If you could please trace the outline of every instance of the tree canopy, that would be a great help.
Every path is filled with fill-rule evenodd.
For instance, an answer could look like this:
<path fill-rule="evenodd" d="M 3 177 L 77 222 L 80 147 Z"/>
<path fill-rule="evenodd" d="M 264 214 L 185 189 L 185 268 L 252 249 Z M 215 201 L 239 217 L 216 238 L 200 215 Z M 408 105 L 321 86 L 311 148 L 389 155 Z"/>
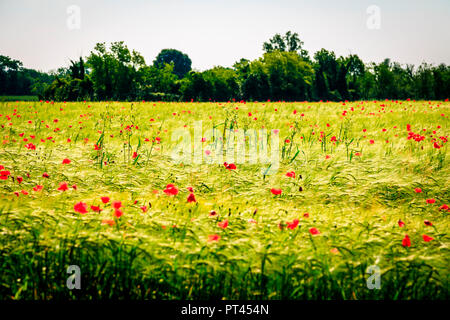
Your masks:
<path fill-rule="evenodd" d="M 252 61 L 242 58 L 231 67 L 216 66 L 205 71 L 191 70 L 191 59 L 186 54 L 174 49 L 162 49 L 151 65 L 147 65 L 142 55 L 134 50 L 130 50 L 123 42 L 98 43 L 87 57 L 81 57 L 71 62 L 69 66 L 47 73 L 24 68 L 21 62 L 6 56 L 0 56 L 0 95 L 36 95 L 42 99 L 65 100 L 155 100 L 178 101 L 226 101 L 233 100 L 264 101 L 269 99 L 279 101 L 328 100 L 335 101 L 369 99 L 447 99 L 450 95 L 450 67 L 444 64 L 436 66 L 424 63 L 417 67 L 410 65 L 402 65 L 387 59 L 379 63 L 365 63 L 355 54 L 339 57 L 332 51 L 321 49 L 310 58 L 298 33 L 288 31 L 284 35 L 276 34 L 263 44 L 263 56 Z"/>

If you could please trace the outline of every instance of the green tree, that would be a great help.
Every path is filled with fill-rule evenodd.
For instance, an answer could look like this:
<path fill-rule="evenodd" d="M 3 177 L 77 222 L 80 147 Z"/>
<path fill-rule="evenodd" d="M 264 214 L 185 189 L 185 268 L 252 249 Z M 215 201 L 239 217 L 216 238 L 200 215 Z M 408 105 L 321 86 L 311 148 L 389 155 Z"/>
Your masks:
<path fill-rule="evenodd" d="M 158 55 L 154 61 L 153 65 L 158 68 L 164 68 L 166 64 L 173 64 L 174 68 L 173 69 L 173 73 L 180 79 L 184 77 L 191 69 L 191 65 L 192 63 L 190 58 L 185 54 L 178 50 L 174 49 L 163 49 Z"/>
<path fill-rule="evenodd" d="M 304 42 L 300 40 L 298 33 L 292 33 L 291 31 L 287 31 L 284 37 L 277 33 L 267 42 L 264 42 L 263 47 L 264 52 L 269 53 L 274 51 L 289 52 L 296 52 L 304 59 L 309 61 L 309 56 L 307 50 L 303 49 Z"/>

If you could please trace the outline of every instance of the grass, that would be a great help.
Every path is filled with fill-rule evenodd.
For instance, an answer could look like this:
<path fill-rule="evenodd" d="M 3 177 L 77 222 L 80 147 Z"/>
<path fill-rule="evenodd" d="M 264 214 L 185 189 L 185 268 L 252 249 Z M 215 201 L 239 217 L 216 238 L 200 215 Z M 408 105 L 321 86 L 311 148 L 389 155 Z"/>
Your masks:
<path fill-rule="evenodd" d="M 8 102 L 25 101 L 39 101 L 38 96 L 23 96 L 25 95 L 17 96 L 8 96 L 2 95 L 4 96 L 0 96 L 0 101 L 3 102 Z"/>
<path fill-rule="evenodd" d="M 0 102 L 0 132 L 3 142 L 0 146 L 0 164 L 11 173 L 6 180 L 0 180 L 0 299 L 6 299 L 264 299 L 449 299 L 449 211 L 441 206 L 450 203 L 448 147 L 444 137 L 448 137 L 449 102 L 407 101 L 370 101 L 349 103 L 121 103 L 117 102 L 81 103 Z M 177 143 L 170 138 L 176 129 L 193 130 L 195 120 L 202 120 L 203 132 L 214 127 L 223 135 L 226 129 L 279 129 L 280 167 L 274 174 L 264 175 L 267 164 L 236 163 L 237 170 L 227 170 L 222 163 L 177 163 L 169 156 Z M 81 270 L 81 290 L 69 290 L 66 285 L 68 265 L 78 265 Z M 381 268 L 380 289 L 367 289 L 368 269 L 372 264 Z M 102 212 L 77 213 L 73 208 L 79 202 L 102 207 Z M 123 216 L 117 218 L 110 203 L 102 204 L 103 195 L 122 203 Z M 425 136 L 423 142 L 408 138 L 407 124 L 411 124 L 411 131 Z M 162 192 L 170 182 L 180 190 L 175 197 Z M 188 187 L 192 187 L 197 202 L 187 203 Z M 401 245 L 406 233 L 412 242 L 410 247 Z M 272 195 L 271 188 L 282 188 L 282 195 Z M 295 218 L 300 221 L 294 229 L 286 228 Z M 57 190 L 61 182 L 67 182 L 69 190 Z M 203 142 L 203 151 L 211 148 L 212 140 Z M 423 241 L 424 233 L 434 239 L 428 242 Z M 295 178 L 287 177 L 287 171 L 295 171 Z M 210 235 L 219 235 L 219 240 L 209 241 Z M 32 191 L 36 185 L 43 185 L 42 191 Z M 228 228 L 217 226 L 228 219 Z M 36 146 L 35 150 L 26 148 L 29 142 Z M 310 228 L 316 228 L 321 233 L 313 235 Z M 69 164 L 61 164 L 64 158 L 72 160 Z M 441 148 L 434 148 L 434 137 Z M 436 199 L 430 205 L 425 199 Z M 17 176 L 24 177 L 19 185 Z"/>

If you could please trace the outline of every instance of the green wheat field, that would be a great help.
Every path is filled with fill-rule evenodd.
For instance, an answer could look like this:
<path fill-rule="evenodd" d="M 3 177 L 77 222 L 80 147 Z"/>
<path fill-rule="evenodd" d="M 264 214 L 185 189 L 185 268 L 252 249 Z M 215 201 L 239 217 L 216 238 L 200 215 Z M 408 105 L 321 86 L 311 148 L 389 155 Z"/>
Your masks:
<path fill-rule="evenodd" d="M 211 103 L 181 102 L 84 102 L 0 101 L 0 300 L 186 299 L 449 299 L 449 233 L 450 176 L 448 143 L 450 103 L 446 101 L 412 101 L 308 102 Z M 270 175 L 268 163 L 218 161 L 214 163 L 178 162 L 170 155 L 179 142 L 171 135 L 178 129 L 192 132 L 192 147 L 199 144 L 204 159 L 217 155 L 209 152 L 218 141 L 227 142 L 226 130 L 259 130 L 264 128 L 279 137 L 279 167 Z M 67 268 L 72 265 L 80 266 L 81 289 L 69 289 Z M 194 140 L 194 122 L 200 120 L 204 132 L 213 128 L 216 135 Z M 371 288 L 374 272 L 379 269 L 379 284 Z"/>

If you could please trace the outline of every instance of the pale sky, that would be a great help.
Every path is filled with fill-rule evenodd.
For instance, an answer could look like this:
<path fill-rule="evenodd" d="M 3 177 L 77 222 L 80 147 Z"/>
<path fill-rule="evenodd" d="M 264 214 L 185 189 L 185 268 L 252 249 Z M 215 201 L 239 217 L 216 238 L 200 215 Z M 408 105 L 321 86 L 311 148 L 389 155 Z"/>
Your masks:
<path fill-rule="evenodd" d="M 395 61 L 417 65 L 424 61 L 435 64 L 443 63 L 450 64 L 450 0 L 321 0 L 309 1 L 295 0 L 146 0 L 0 0 L 0 53 L 22 61 L 25 67 L 46 71 L 69 65 L 69 60 L 88 55 L 97 42 L 125 41 L 130 50 L 135 49 L 143 55 L 147 64 L 151 64 L 161 49 L 174 48 L 187 53 L 191 59 L 193 68 L 203 71 L 216 65 L 231 66 L 241 58 L 256 59 L 262 55 L 262 44 L 276 33 L 284 33 L 289 30 L 298 33 L 310 55 L 322 48 L 335 51 L 337 55 L 357 54 L 366 62 L 379 62 L 388 57 Z M 380 10 L 380 29 L 369 29 L 366 22 L 371 17 L 366 8 L 375 4 Z M 67 10 L 73 4 L 80 9 L 80 29 L 69 29 L 67 22 L 74 22 Z"/>

